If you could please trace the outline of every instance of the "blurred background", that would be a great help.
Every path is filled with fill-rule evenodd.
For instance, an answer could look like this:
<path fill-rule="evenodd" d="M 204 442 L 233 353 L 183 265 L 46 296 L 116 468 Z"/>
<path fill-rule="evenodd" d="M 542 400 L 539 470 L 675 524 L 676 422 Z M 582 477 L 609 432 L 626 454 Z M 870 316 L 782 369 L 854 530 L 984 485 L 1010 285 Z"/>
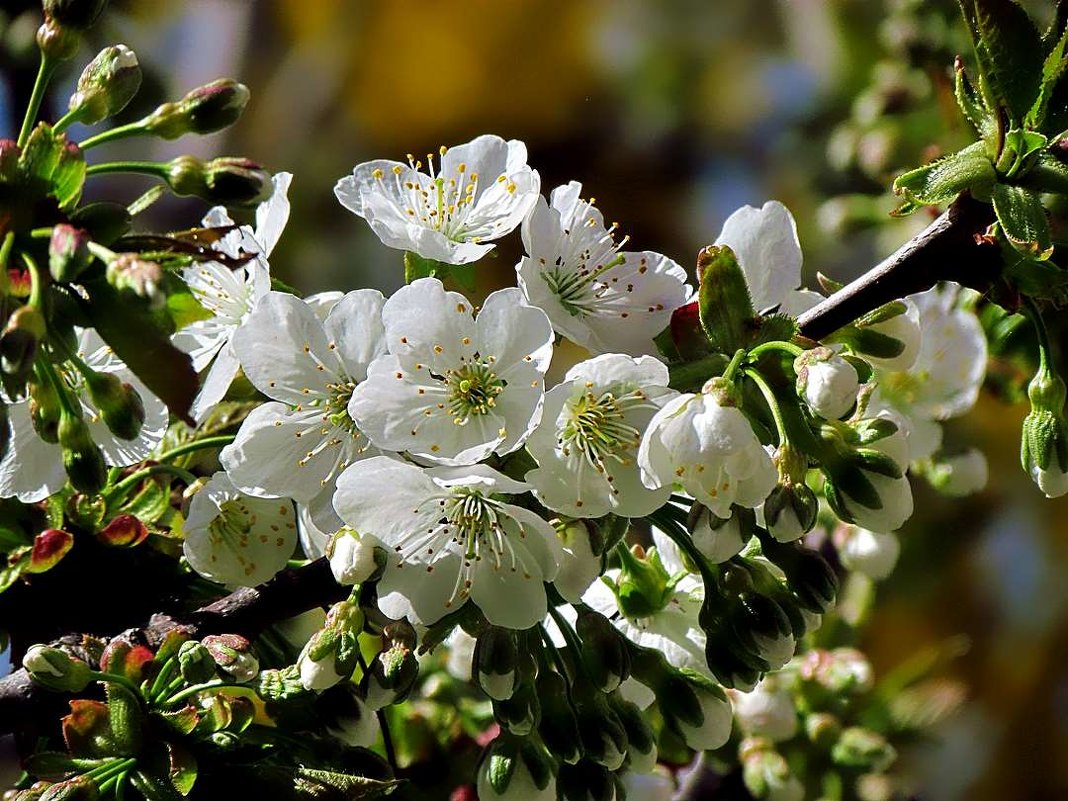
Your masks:
<path fill-rule="evenodd" d="M 524 140 L 545 190 L 576 179 L 640 249 L 660 250 L 688 268 L 734 208 L 775 198 L 789 205 L 797 219 L 810 287 L 817 271 L 844 282 L 866 270 L 930 220 L 923 213 L 901 221 L 886 217 L 895 204 L 885 189 L 899 170 L 970 141 L 952 98 L 951 58 L 970 46 L 951 0 L 748 0 L 741 2 L 606 0 L 362 0 L 187 0 L 181 3 L 117 0 L 51 96 L 53 118 L 61 114 L 81 66 L 103 45 L 122 41 L 135 50 L 145 70 L 145 87 L 123 117 L 131 120 L 217 76 L 246 82 L 254 97 L 240 124 L 211 138 L 112 145 L 129 158 L 167 159 L 184 153 L 246 155 L 275 171 L 293 171 L 292 218 L 271 263 L 276 275 L 304 292 L 372 286 L 390 292 L 402 283 L 401 253 L 382 247 L 364 223 L 335 202 L 333 184 L 363 160 L 428 153 L 487 132 Z M 1068 793 L 1068 501 L 1046 501 L 1018 467 L 1019 425 L 1026 410 L 987 393 L 972 414 L 948 427 L 950 448 L 981 447 L 991 464 L 988 490 L 964 502 L 947 500 L 917 484 L 917 512 L 901 534 L 903 550 L 897 571 L 877 588 L 876 610 L 859 643 L 872 657 L 878 674 L 926 660 L 945 681 L 964 689 L 961 709 L 905 753 L 897 771 L 925 800 L 1064 799 Z M 8 0 L 2 4 L 0 127 L 10 137 L 33 82 L 39 3 Z M 163 231 L 192 227 L 205 212 L 204 204 L 167 198 L 151 208 L 144 225 Z M 513 282 L 519 237 L 511 237 L 478 270 L 483 290 Z M 133 177 L 116 198 L 127 200 L 149 185 Z M 1050 18 L 1049 3 L 1026 3 L 1038 17 Z"/>

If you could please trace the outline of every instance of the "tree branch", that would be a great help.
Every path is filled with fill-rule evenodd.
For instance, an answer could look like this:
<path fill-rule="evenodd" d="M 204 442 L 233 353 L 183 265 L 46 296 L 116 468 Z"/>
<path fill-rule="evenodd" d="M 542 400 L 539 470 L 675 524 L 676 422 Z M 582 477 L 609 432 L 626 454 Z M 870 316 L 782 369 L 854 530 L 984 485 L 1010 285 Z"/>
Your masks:
<path fill-rule="evenodd" d="M 984 292 L 1001 272 L 1003 261 L 999 245 L 981 238 L 994 219 L 992 206 L 962 195 L 927 228 L 878 265 L 798 318 L 801 334 L 811 339 L 819 340 L 880 306 L 909 294 L 929 289 L 939 281 L 950 280 Z"/>
<path fill-rule="evenodd" d="M 236 633 L 252 637 L 271 624 L 317 607 L 326 606 L 346 597 L 350 590 L 337 584 L 324 557 L 303 567 L 284 570 L 268 583 L 256 588 L 242 588 L 179 619 L 156 614 L 145 628 L 131 632 L 153 645 L 157 644 L 166 632 L 178 626 L 183 626 L 195 637 L 225 633 Z M 47 690 L 33 683 L 26 671 L 20 668 L 0 681 L 0 735 L 54 724 L 57 716 L 66 710 L 66 695 Z"/>

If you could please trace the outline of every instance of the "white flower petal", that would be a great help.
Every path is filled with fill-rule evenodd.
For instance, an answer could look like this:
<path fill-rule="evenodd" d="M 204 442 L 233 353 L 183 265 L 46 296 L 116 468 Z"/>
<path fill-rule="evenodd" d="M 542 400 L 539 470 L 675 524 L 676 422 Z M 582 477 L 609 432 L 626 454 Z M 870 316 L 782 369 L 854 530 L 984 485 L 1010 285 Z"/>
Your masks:
<path fill-rule="evenodd" d="M 743 206 L 728 217 L 715 244 L 731 247 L 746 278 L 755 311 L 760 312 L 783 303 L 791 291 L 797 289 L 801 281 L 802 254 L 793 217 L 787 208 L 779 201 L 768 201 L 759 209 L 749 206 Z"/>

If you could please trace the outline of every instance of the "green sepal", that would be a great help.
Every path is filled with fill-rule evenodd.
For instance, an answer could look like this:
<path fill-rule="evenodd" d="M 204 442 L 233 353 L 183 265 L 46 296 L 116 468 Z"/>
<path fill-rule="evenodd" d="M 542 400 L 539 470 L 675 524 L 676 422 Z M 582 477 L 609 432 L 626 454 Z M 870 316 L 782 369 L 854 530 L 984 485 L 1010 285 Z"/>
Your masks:
<path fill-rule="evenodd" d="M 115 353 L 154 394 L 165 403 L 173 414 L 193 425 L 189 410 L 199 388 L 199 383 L 189 355 L 177 349 L 166 334 L 160 330 L 147 307 L 124 296 L 102 279 L 85 283 L 89 296 L 87 307 L 91 321 L 99 334 Z"/>
<path fill-rule="evenodd" d="M 127 497 L 121 505 L 113 511 L 135 516 L 144 523 L 157 523 L 167 512 L 170 508 L 170 489 L 168 481 L 159 475 L 150 477 L 142 482 L 135 493 Z"/>
<path fill-rule="evenodd" d="M 1018 250 L 1037 260 L 1046 260 L 1053 252 L 1053 247 L 1048 220 L 1038 193 L 1024 187 L 998 183 L 994 188 L 992 196 L 994 209 L 1006 239 Z"/>
<path fill-rule="evenodd" d="M 846 325 L 823 340 L 828 343 L 840 343 L 848 346 L 857 353 L 883 359 L 891 359 L 901 354 L 905 348 L 905 344 L 897 338 L 866 327 L 860 329 L 854 325 Z"/>
<path fill-rule="evenodd" d="M 716 352 L 732 354 L 751 340 L 756 328 L 757 317 L 754 311 L 746 280 L 733 251 L 726 245 L 704 247 L 697 257 L 697 272 L 699 283 L 699 316 L 702 327 Z"/>
<path fill-rule="evenodd" d="M 960 0 L 962 11 L 971 33 L 980 70 L 979 84 L 988 108 L 993 109 L 1004 107 L 1014 122 L 1019 123 L 1023 121 L 1034 104 L 1041 84 L 1044 51 L 1039 33 L 1023 8 L 1011 0 Z"/>
<path fill-rule="evenodd" d="M 876 510 L 883 508 L 882 499 L 875 487 L 860 468 L 854 467 L 845 467 L 834 472 L 834 483 L 837 490 L 844 493 L 857 503 L 869 509 Z"/>
<path fill-rule="evenodd" d="M 988 148 L 987 152 L 990 157 L 996 156 L 996 152 L 989 152 L 995 145 L 997 134 L 997 120 L 991 112 L 985 105 L 981 96 L 969 78 L 964 68 L 963 62 L 958 57 L 954 64 L 955 76 L 955 94 L 958 105 L 962 113 L 981 136 Z"/>
<path fill-rule="evenodd" d="M 183 735 L 191 734 L 195 730 L 200 719 L 200 715 L 192 704 L 187 704 L 184 708 L 172 711 L 158 711 L 151 713 L 169 728 Z"/>
<path fill-rule="evenodd" d="M 425 258 L 411 251 L 405 251 L 404 258 L 405 284 L 409 284 L 418 279 L 428 277 L 435 277 L 442 279 L 451 272 L 451 265 L 434 260 Z"/>
<path fill-rule="evenodd" d="M 795 319 L 784 313 L 777 313 L 761 318 L 759 331 L 753 345 L 768 342 L 789 342 L 800 333 Z"/>
<path fill-rule="evenodd" d="M 951 201 L 967 189 L 982 195 L 989 193 L 997 178 L 994 168 L 986 152 L 985 143 L 980 141 L 928 164 L 902 174 L 894 181 L 893 188 L 895 193 L 914 203 L 922 205 L 934 205 Z"/>
<path fill-rule="evenodd" d="M 147 801 L 182 801 L 182 797 L 169 782 L 162 779 L 143 770 L 136 770 L 129 774 L 130 781 Z"/>
<path fill-rule="evenodd" d="M 394 780 L 382 780 L 333 771 L 316 769 L 303 766 L 295 769 L 292 798 L 319 801 L 362 801 L 390 794 L 400 782 Z"/>
<path fill-rule="evenodd" d="M 69 142 L 65 134 L 56 135 L 47 123 L 41 122 L 32 132 L 18 159 L 18 166 L 23 179 L 31 185 L 31 191 L 41 191 L 55 198 L 60 208 L 65 210 L 73 206 L 80 197 L 86 176 L 87 167 L 81 150 L 76 143 Z"/>
<path fill-rule="evenodd" d="M 299 297 L 303 297 L 303 292 L 283 281 L 279 278 L 272 276 L 270 283 L 271 290 L 274 291 L 281 292 Z"/>
<path fill-rule="evenodd" d="M 86 699 L 74 699 L 69 702 L 71 712 L 62 719 L 62 733 L 69 752 L 74 756 L 85 757 L 112 757 L 125 755 L 114 743 L 112 729 L 109 722 L 109 705 L 99 701 Z"/>
<path fill-rule="evenodd" d="M 853 462 L 867 471 L 895 479 L 901 478 L 904 473 L 901 467 L 893 458 L 882 452 L 871 448 L 858 448 L 853 453 Z"/>

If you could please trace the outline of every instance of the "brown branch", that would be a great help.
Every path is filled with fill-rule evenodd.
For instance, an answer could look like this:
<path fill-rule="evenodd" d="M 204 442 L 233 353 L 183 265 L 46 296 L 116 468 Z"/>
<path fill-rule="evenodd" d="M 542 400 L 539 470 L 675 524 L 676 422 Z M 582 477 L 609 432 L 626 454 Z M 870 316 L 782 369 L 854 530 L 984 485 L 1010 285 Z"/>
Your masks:
<path fill-rule="evenodd" d="M 963 195 L 923 231 L 878 265 L 798 318 L 801 333 L 810 339 L 819 340 L 882 305 L 910 294 L 927 290 L 940 280 L 950 280 L 985 292 L 1004 267 L 999 245 L 981 238 L 994 219 L 992 207 Z"/>
<path fill-rule="evenodd" d="M 164 634 L 177 626 L 183 626 L 195 637 L 224 633 L 237 633 L 252 637 L 271 624 L 317 607 L 326 606 L 347 596 L 349 589 L 336 584 L 325 557 L 300 568 L 283 570 L 271 581 L 257 588 L 242 588 L 179 619 L 156 614 L 146 627 L 132 633 L 152 644 L 158 643 Z M 20 668 L 0 681 L 0 735 L 53 724 L 57 715 L 62 714 L 66 707 L 64 695 L 46 690 L 33 683 L 25 670 Z"/>

